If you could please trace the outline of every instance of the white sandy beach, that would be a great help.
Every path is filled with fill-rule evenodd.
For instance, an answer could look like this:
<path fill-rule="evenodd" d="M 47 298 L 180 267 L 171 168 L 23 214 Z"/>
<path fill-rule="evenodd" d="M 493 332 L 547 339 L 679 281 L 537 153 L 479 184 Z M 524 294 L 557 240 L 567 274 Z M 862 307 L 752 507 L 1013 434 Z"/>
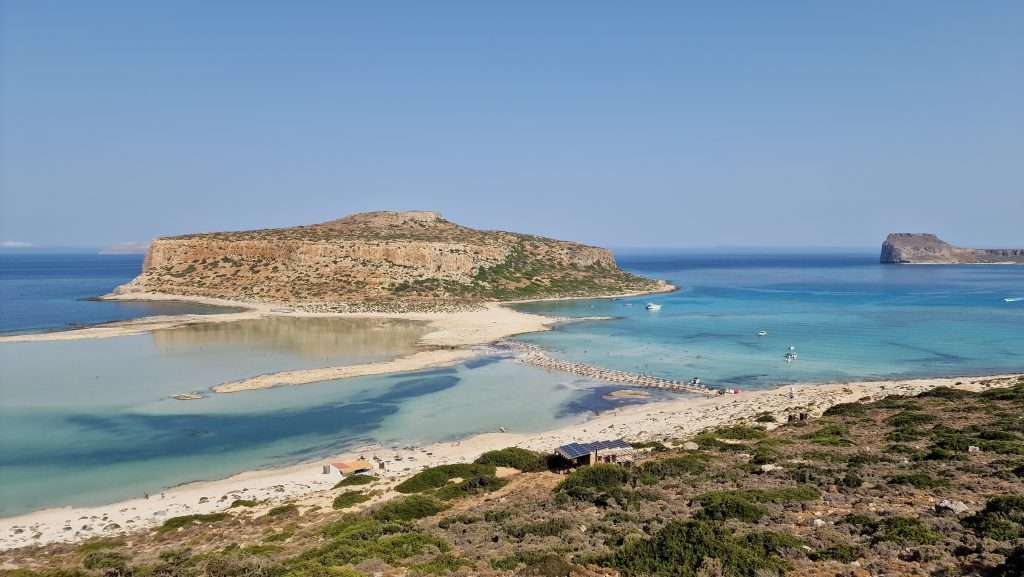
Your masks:
<path fill-rule="evenodd" d="M 581 423 L 548 432 L 528 433 L 524 432 L 484 433 L 463 440 L 420 447 L 365 447 L 333 458 L 284 468 L 243 473 L 223 480 L 187 484 L 156 495 L 98 507 L 68 507 L 48 509 L 0 520 L 0 550 L 57 542 L 79 541 L 100 536 L 118 535 L 153 527 L 174 516 L 226 510 L 235 498 L 265 501 L 264 508 L 292 500 L 301 505 L 328 506 L 336 491 L 329 491 L 339 477 L 321 474 L 323 462 L 376 457 L 386 462 L 386 470 L 377 473 L 392 483 L 430 465 L 471 461 L 485 451 L 514 446 L 546 451 L 569 442 L 622 437 L 631 441 L 681 439 L 702 431 L 749 419 L 763 412 L 771 412 L 783 423 L 789 413 L 800 411 L 816 416 L 834 404 L 895 395 L 912 395 L 941 385 L 976 390 L 1011 384 L 1021 375 L 1003 375 L 991 377 L 943 378 L 828 384 L 809 384 L 709 398 L 686 395 L 674 400 L 631 406 L 601 414 Z"/>

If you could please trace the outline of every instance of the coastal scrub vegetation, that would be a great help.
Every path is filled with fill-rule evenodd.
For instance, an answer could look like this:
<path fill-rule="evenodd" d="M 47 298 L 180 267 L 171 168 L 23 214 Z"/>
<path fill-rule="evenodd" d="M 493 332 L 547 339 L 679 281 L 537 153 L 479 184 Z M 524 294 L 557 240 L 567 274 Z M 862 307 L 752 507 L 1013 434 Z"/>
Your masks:
<path fill-rule="evenodd" d="M 475 463 L 428 468 L 402 483 L 403 493 L 379 503 L 359 502 L 386 481 L 326 494 L 323 507 L 305 505 L 278 515 L 261 514 L 259 508 L 237 506 L 225 512 L 169 518 L 161 527 L 121 538 L 97 539 L 77 545 L 59 544 L 0 553 L 1 563 L 25 568 L 0 571 L 7 577 L 237 577 L 353 577 L 374 575 L 545 576 L 590 575 L 724 577 L 855 575 L 951 575 L 1008 577 L 1022 575 L 1024 559 L 1024 379 L 980 393 L 941 388 L 921 395 L 839 405 L 819 419 L 783 424 L 768 432 L 751 423 L 698 435 L 698 450 L 680 450 L 680 440 L 662 439 L 662 447 L 632 466 L 596 465 L 561 474 L 547 470 L 545 456 L 518 449 L 490 452 Z M 363 508 L 355 514 L 330 507 L 332 499 Z M 528 472 L 498 478 L 496 467 L 508 467 Z"/>

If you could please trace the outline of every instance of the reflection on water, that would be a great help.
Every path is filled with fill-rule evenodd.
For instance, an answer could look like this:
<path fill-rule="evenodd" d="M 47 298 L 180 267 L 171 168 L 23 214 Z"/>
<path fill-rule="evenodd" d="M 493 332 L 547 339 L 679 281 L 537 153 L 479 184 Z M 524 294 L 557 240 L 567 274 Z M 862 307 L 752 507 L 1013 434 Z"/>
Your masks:
<path fill-rule="evenodd" d="M 211 346 L 228 346 L 288 352 L 305 358 L 316 359 L 343 354 L 347 356 L 375 358 L 385 355 L 396 355 L 411 351 L 427 329 L 426 323 L 396 319 L 358 318 L 318 318 L 272 317 L 224 323 L 205 323 L 152 332 L 153 345 L 160 351 L 172 352 L 178 349 L 190 349 Z"/>

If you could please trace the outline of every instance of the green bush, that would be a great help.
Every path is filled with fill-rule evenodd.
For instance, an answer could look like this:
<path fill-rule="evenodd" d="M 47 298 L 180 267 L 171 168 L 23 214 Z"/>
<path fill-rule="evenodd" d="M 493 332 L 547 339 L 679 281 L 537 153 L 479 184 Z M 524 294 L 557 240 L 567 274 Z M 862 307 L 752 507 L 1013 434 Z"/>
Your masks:
<path fill-rule="evenodd" d="M 605 564 L 615 568 L 628 577 L 658 575 L 681 577 L 696 577 L 707 559 L 717 559 L 727 576 L 734 577 L 762 577 L 770 575 L 782 575 L 788 567 L 784 561 L 773 555 L 769 555 L 745 542 L 734 537 L 730 531 L 720 524 L 703 521 L 672 521 L 657 532 L 652 538 L 628 544 L 620 548 L 605 560 Z"/>
<path fill-rule="evenodd" d="M 912 473 L 910 474 L 898 475 L 892 476 L 887 479 L 887 483 L 891 485 L 910 485 L 916 488 L 925 489 L 944 487 L 949 485 L 948 481 L 934 478 L 927 474 L 923 473 Z"/>
<path fill-rule="evenodd" d="M 699 514 L 701 518 L 719 521 L 730 519 L 735 519 L 747 522 L 756 522 L 768 513 L 764 508 L 754 503 L 742 491 L 718 491 L 703 494 L 695 500 L 703 507 Z"/>
<path fill-rule="evenodd" d="M 719 438 L 735 440 L 755 440 L 764 438 L 767 434 L 765 430 L 758 428 L 742 425 L 737 425 L 720 429 L 714 432 L 714 435 Z"/>
<path fill-rule="evenodd" d="M 244 499 L 235 499 L 228 508 L 236 508 L 240 507 L 249 508 L 253 507 L 259 504 L 258 500 Z"/>
<path fill-rule="evenodd" d="M 899 545 L 922 544 L 928 544 L 936 541 L 940 538 L 939 534 L 927 528 L 919 519 L 904 517 L 889 517 L 881 519 L 872 519 L 861 516 L 850 516 L 847 521 L 857 517 L 852 523 L 862 526 L 862 531 L 871 536 L 875 542 L 891 542 Z"/>
<path fill-rule="evenodd" d="M 867 410 L 864 404 L 853 402 L 851 403 L 841 403 L 833 406 L 824 411 L 823 416 L 859 416 L 865 414 Z"/>
<path fill-rule="evenodd" d="M 87 553 L 83 559 L 82 564 L 84 568 L 94 570 L 98 569 L 107 570 L 122 570 L 126 569 L 128 561 L 128 557 L 118 552 L 109 550 L 96 550 Z"/>
<path fill-rule="evenodd" d="M 272 508 L 266 513 L 265 517 L 280 517 L 292 515 L 298 513 L 298 509 L 297 505 L 289 503 L 284 505 L 277 506 Z"/>
<path fill-rule="evenodd" d="M 776 419 L 772 413 L 768 412 L 762 412 L 757 415 L 754 422 L 763 423 L 775 423 Z"/>
<path fill-rule="evenodd" d="M 492 476 L 479 476 L 466 479 L 458 483 L 446 485 L 435 492 L 434 496 L 443 500 L 450 500 L 467 496 L 495 491 L 505 486 L 508 481 Z"/>
<path fill-rule="evenodd" d="M 946 400 L 955 400 L 968 398 L 974 395 L 971 392 L 959 389 L 955 389 L 947 386 L 941 386 L 921 393 L 916 396 L 919 398 L 934 398 Z"/>
<path fill-rule="evenodd" d="M 629 474 L 625 468 L 617 465 L 607 464 L 597 464 L 581 468 L 572 472 L 558 486 L 556 491 L 574 499 L 596 503 L 605 503 L 614 499 L 621 500 L 624 486 L 629 479 Z"/>
<path fill-rule="evenodd" d="M 985 508 L 974 515 L 964 518 L 961 522 L 964 526 L 974 531 L 977 535 L 999 540 L 1010 540 L 1024 537 L 1024 495 L 1003 495 L 990 498 L 986 503 Z"/>
<path fill-rule="evenodd" d="M 488 465 L 499 467 L 509 467 L 524 472 L 533 472 L 547 470 L 547 456 L 533 451 L 516 447 L 508 447 L 508 448 L 486 452 L 476 459 L 475 464 Z"/>
<path fill-rule="evenodd" d="M 789 534 L 769 531 L 752 532 L 744 536 L 743 541 L 747 546 L 755 548 L 760 551 L 765 555 L 779 555 L 789 551 L 797 550 L 803 547 L 804 543 L 799 539 Z"/>
<path fill-rule="evenodd" d="M 637 476 L 642 480 L 648 482 L 691 475 L 697 475 L 706 471 L 708 456 L 700 454 L 687 454 L 680 456 L 646 462 L 637 469 Z"/>
<path fill-rule="evenodd" d="M 450 480 L 456 478 L 465 478 L 488 476 L 494 477 L 495 473 L 495 465 L 477 464 L 459 464 L 441 465 L 423 470 L 395 487 L 398 492 L 409 494 L 421 492 L 442 487 Z"/>
<path fill-rule="evenodd" d="M 895 428 L 905 429 L 906 428 L 914 428 L 920 425 L 933 423 L 937 418 L 933 415 L 908 411 L 903 411 L 886 419 L 887 424 Z"/>
<path fill-rule="evenodd" d="M 331 539 L 326 543 L 302 553 L 288 562 L 285 577 L 314 576 L 328 575 L 323 568 L 349 565 L 372 559 L 376 559 L 394 565 L 405 559 L 431 554 L 437 555 L 448 552 L 450 548 L 446 542 L 429 534 L 415 530 L 404 524 L 385 522 L 359 515 L 347 515 L 340 520 L 329 525 L 323 532 Z M 414 499 L 422 497 L 412 496 L 405 499 Z"/>
<path fill-rule="evenodd" d="M 412 566 L 414 573 L 440 575 L 452 572 L 462 567 L 467 567 L 473 565 L 469 560 L 454 556 L 449 553 L 442 553 L 430 561 Z"/>
<path fill-rule="evenodd" d="M 379 480 L 378 478 L 370 475 L 351 475 L 342 479 L 332 487 L 334 489 L 371 484 Z"/>
<path fill-rule="evenodd" d="M 205 524 L 218 522 L 228 518 L 228 513 L 222 513 L 200 514 L 196 514 L 174 517 L 167 519 L 158 529 L 159 532 L 167 532 L 181 528 L 198 524 Z"/>
<path fill-rule="evenodd" d="M 548 520 L 533 522 L 515 526 L 505 527 L 506 532 L 509 536 L 520 539 L 530 535 L 543 537 L 548 536 L 558 536 L 570 527 L 570 523 L 564 519 L 548 519 Z"/>
<path fill-rule="evenodd" d="M 390 500 L 377 509 L 372 514 L 373 518 L 382 521 L 408 521 L 431 516 L 444 510 L 448 507 L 436 498 L 424 495 L 410 495 Z"/>
<path fill-rule="evenodd" d="M 801 438 L 820 445 L 842 447 L 854 444 L 845 436 L 849 433 L 847 428 L 838 424 L 827 424 L 822 426 L 814 432 L 804 435 Z"/>
<path fill-rule="evenodd" d="M 766 514 L 766 510 L 756 504 L 761 503 L 783 503 L 809 501 L 819 498 L 820 494 L 814 488 L 803 486 L 767 489 L 766 490 L 752 489 L 712 491 L 699 496 L 695 501 L 703 507 L 700 516 L 704 518 L 716 520 L 735 519 L 751 522 L 755 522 Z"/>
<path fill-rule="evenodd" d="M 809 558 L 814 561 L 834 560 L 843 563 L 851 563 L 859 559 L 863 556 L 863 549 L 854 545 L 842 544 L 836 544 L 824 549 L 809 554 Z"/>
<path fill-rule="evenodd" d="M 864 484 L 863 478 L 854 472 L 848 472 L 836 483 L 841 487 L 849 489 L 855 489 L 860 487 Z"/>
<path fill-rule="evenodd" d="M 361 503 L 368 501 L 370 497 L 362 492 L 356 491 L 351 491 L 338 494 L 333 501 L 332 506 L 335 509 L 344 509 L 349 508 Z"/>

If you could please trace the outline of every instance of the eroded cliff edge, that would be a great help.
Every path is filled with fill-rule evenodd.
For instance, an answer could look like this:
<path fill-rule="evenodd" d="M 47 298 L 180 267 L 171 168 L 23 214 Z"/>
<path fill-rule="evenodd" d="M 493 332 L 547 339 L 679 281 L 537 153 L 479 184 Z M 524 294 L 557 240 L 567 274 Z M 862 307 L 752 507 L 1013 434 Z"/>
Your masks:
<path fill-rule="evenodd" d="M 880 263 L 911 264 L 986 264 L 1003 263 L 1024 264 L 1024 249 L 975 249 L 958 247 L 947 243 L 933 234 L 919 233 L 893 233 L 888 235 L 882 246 L 880 258 Z"/>
<path fill-rule="evenodd" d="M 142 274 L 116 291 L 120 294 L 145 292 L 257 302 L 287 304 L 310 310 L 387 310 L 449 308 L 487 301 L 588 296 L 662 290 L 669 288 L 666 284 L 633 275 L 619 269 L 610 251 L 577 243 L 502 231 L 480 231 L 449 222 L 435 212 L 366 212 L 319 224 L 287 228 L 185 235 L 154 240 L 147 254 Z"/>

